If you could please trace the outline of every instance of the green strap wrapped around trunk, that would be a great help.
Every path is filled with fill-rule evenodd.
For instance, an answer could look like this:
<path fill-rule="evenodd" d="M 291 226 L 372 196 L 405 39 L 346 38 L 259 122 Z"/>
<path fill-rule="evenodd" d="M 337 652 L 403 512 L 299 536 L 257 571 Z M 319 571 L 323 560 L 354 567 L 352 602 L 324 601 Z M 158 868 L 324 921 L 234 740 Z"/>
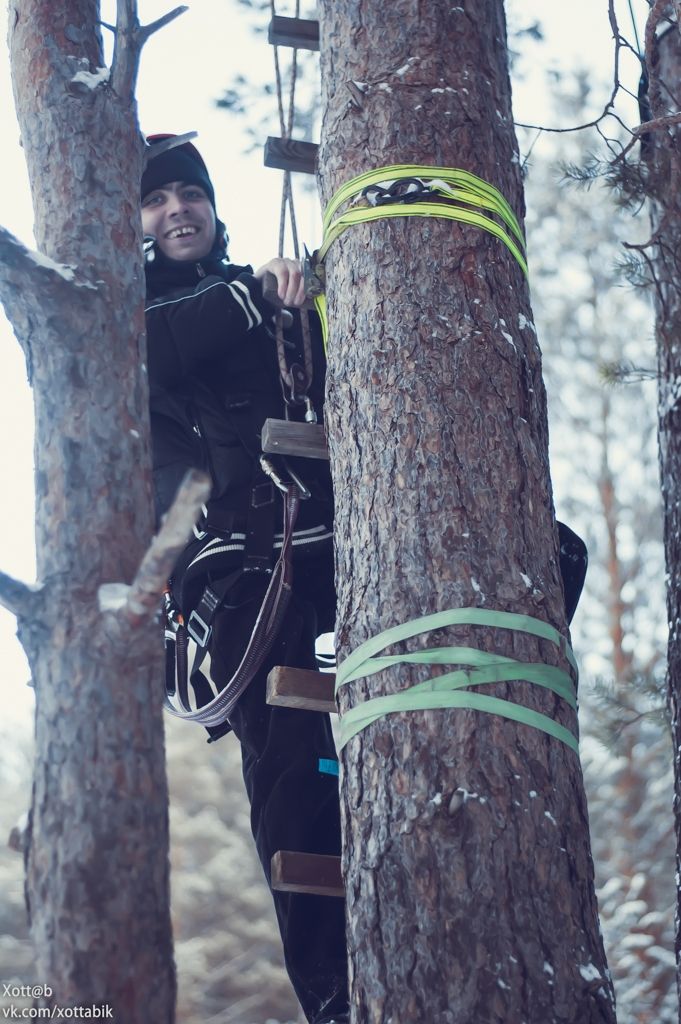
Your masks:
<path fill-rule="evenodd" d="M 430 678 L 400 693 L 374 698 L 346 712 L 340 719 L 339 751 L 356 734 L 386 714 L 406 711 L 451 708 L 467 708 L 497 715 L 540 730 L 560 740 L 578 754 L 578 737 L 571 731 L 547 716 L 512 701 L 469 691 L 468 687 L 500 682 L 523 681 L 549 689 L 576 710 L 577 663 L 567 639 L 548 623 L 530 616 L 475 608 L 461 608 L 436 613 L 393 627 L 360 645 L 339 667 L 336 678 L 336 692 L 347 683 L 370 675 L 396 664 L 455 664 L 473 666 Z M 375 656 L 384 648 L 425 632 L 463 624 L 508 629 L 529 634 L 551 642 L 561 650 L 574 672 L 574 679 L 558 667 L 535 663 L 523 663 L 511 658 L 466 647 L 440 647 L 401 655 Z"/>
<path fill-rule="evenodd" d="M 492 234 L 505 244 L 527 277 L 528 271 L 525 253 L 525 241 L 517 219 L 509 204 L 496 188 L 470 172 L 461 169 L 434 166 L 401 164 L 378 168 L 351 179 L 337 191 L 326 208 L 323 219 L 323 242 L 316 254 L 317 264 L 323 263 L 329 248 L 337 238 L 353 225 L 394 217 L 434 217 L 453 220 L 473 225 Z M 443 198 L 446 202 L 396 202 L 377 206 L 352 206 L 334 218 L 342 204 L 357 199 L 366 188 L 388 182 L 393 183 L 410 178 L 417 178 L 428 183 L 431 195 Z M 325 295 L 315 296 L 314 302 L 321 321 L 325 346 L 328 332 Z M 480 210 L 486 210 L 499 217 L 503 223 L 499 223 Z"/>

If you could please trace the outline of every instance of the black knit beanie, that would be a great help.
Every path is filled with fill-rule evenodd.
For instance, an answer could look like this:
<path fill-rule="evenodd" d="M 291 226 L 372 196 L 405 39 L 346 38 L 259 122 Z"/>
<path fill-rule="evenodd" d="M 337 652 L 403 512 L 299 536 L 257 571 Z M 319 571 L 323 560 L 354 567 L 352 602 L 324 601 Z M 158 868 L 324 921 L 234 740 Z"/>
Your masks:
<path fill-rule="evenodd" d="M 149 160 L 141 180 L 141 196 L 142 200 L 150 192 L 171 182 L 179 181 L 200 186 L 206 193 L 215 211 L 215 199 L 213 186 L 206 166 L 197 149 L 189 142 L 168 150 Z M 151 146 L 174 136 L 167 134 L 158 134 L 147 137 L 147 143 Z"/>

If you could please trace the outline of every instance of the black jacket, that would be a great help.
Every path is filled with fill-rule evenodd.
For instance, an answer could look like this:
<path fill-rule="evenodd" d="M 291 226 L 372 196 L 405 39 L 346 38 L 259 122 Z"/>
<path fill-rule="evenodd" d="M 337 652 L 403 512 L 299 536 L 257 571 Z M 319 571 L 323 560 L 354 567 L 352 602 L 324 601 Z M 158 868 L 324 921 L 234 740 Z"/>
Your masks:
<path fill-rule="evenodd" d="M 272 309 L 262 298 L 261 287 L 250 266 L 240 267 L 210 257 L 198 263 L 170 263 L 158 255 L 146 268 L 148 302 L 146 312 L 150 403 L 156 506 L 159 518 L 167 510 L 187 469 L 197 466 L 210 473 L 213 487 L 198 539 L 239 535 L 245 529 L 253 487 L 264 484 L 267 479 L 258 468 L 261 429 L 266 417 L 284 418 L 284 403 L 278 368 Z M 312 491 L 312 498 L 302 503 L 297 526 L 299 538 L 329 539 L 333 512 L 329 466 L 321 460 L 294 459 L 290 463 Z M 322 416 L 325 361 L 318 321 L 311 315 L 314 373 L 310 395 L 320 421 Z M 303 362 L 300 322 L 296 312 L 293 328 L 285 332 L 288 362 Z M 277 530 L 281 530 L 281 513 L 277 512 Z M 292 416 L 302 418 L 302 408 Z"/>

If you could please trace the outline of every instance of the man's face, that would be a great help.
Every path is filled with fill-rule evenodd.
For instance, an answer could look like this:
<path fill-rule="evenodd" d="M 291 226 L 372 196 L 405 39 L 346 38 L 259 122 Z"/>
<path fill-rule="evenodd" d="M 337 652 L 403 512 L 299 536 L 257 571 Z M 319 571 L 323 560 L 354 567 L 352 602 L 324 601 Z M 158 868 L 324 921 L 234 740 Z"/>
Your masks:
<path fill-rule="evenodd" d="M 168 258 L 181 261 L 200 260 L 210 252 L 215 239 L 216 223 L 215 212 L 204 190 L 198 185 L 177 181 L 168 183 L 148 193 L 142 201 L 142 221 L 144 233 L 155 237 L 161 250 Z"/>

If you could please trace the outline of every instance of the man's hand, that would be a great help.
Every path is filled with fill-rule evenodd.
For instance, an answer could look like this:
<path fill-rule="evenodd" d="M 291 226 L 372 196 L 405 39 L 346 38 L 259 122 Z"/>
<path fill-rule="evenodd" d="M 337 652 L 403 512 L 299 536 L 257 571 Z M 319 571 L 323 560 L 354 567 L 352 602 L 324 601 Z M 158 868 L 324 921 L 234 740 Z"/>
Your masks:
<path fill-rule="evenodd" d="M 255 272 L 255 277 L 262 281 L 266 273 L 270 273 L 274 275 L 277 281 L 277 293 L 284 306 L 291 307 L 302 307 L 306 301 L 303 272 L 300 262 L 292 259 L 282 258 L 273 258 Z"/>

